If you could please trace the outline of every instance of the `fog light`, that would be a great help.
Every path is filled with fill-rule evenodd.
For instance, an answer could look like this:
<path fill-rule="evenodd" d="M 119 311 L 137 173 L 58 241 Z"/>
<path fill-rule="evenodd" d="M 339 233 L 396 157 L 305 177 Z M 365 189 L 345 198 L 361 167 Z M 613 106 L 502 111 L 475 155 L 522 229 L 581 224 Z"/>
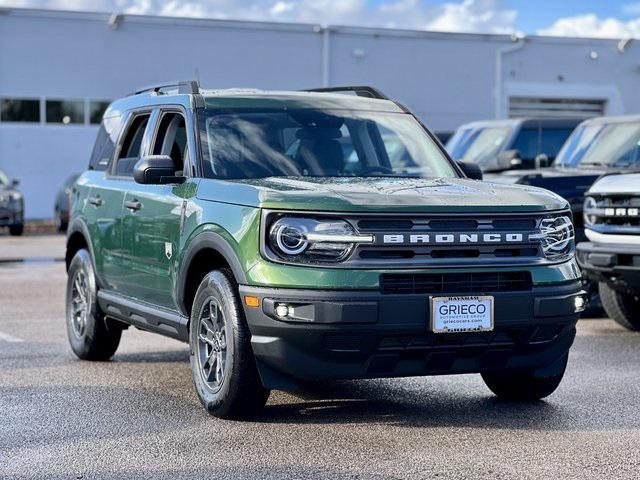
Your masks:
<path fill-rule="evenodd" d="M 275 312 L 278 317 L 284 318 L 292 314 L 293 314 L 293 308 L 285 304 L 278 304 L 275 309 Z"/>
<path fill-rule="evenodd" d="M 577 295 L 579 296 L 574 297 L 574 304 L 575 312 L 577 313 L 582 312 L 585 310 L 587 302 L 586 303 L 586 298 L 582 295 Z"/>

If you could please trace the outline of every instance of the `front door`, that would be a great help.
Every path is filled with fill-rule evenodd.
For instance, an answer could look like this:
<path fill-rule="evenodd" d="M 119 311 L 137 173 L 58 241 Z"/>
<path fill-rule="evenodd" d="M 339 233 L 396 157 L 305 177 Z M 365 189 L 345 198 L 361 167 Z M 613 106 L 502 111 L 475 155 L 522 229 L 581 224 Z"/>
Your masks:
<path fill-rule="evenodd" d="M 175 310 L 177 306 L 172 294 L 177 265 L 176 261 L 180 241 L 181 229 L 189 199 L 195 196 L 197 184 L 195 179 L 187 179 L 186 183 L 163 185 L 146 185 L 136 184 L 127 194 L 124 205 L 125 214 L 131 227 L 126 233 L 131 251 L 131 273 L 133 282 L 130 287 L 130 294 L 137 299 L 156 305 Z M 179 110 L 164 110 L 159 112 L 153 143 L 148 152 L 155 155 L 169 155 L 173 159 L 177 177 L 187 174 L 185 166 L 190 164 L 189 152 L 194 150 L 187 139 L 188 125 L 186 116 Z"/>

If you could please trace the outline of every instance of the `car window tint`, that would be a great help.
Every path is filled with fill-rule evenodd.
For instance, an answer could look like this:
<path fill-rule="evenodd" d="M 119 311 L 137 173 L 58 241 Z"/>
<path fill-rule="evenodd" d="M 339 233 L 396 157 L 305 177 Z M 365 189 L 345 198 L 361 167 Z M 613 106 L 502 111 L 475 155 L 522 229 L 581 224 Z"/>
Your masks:
<path fill-rule="evenodd" d="M 186 158 L 187 146 L 187 140 L 185 119 L 182 114 L 171 112 L 163 115 L 159 125 L 153 149 L 153 155 L 168 155 L 173 159 L 177 174 L 181 174 L 184 168 L 184 163 Z"/>
<path fill-rule="evenodd" d="M 104 118 L 100 126 L 91 156 L 89 170 L 98 170 L 103 171 L 107 169 L 113 157 L 118 136 L 122 127 L 121 116 Z"/>
<path fill-rule="evenodd" d="M 149 119 L 149 114 L 137 115 L 130 124 L 125 136 L 116 166 L 115 174 L 119 176 L 132 176 L 134 166 L 141 154 L 142 142 Z"/>

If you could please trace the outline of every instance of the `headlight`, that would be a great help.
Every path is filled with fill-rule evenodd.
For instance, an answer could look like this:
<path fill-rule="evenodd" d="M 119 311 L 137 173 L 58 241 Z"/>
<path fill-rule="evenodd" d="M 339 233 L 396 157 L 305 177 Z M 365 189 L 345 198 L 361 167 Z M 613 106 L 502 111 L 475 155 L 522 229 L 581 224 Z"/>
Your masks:
<path fill-rule="evenodd" d="M 594 213 L 597 208 L 597 201 L 592 197 L 586 197 L 583 208 L 583 216 L 585 225 L 591 225 L 597 222 L 597 218 Z"/>
<path fill-rule="evenodd" d="M 574 251 L 574 246 L 575 232 L 570 215 L 562 215 L 558 216 L 545 218 L 541 220 L 539 229 L 540 233 L 532 237 L 540 240 L 542 249 L 546 258 L 556 260 L 572 255 Z"/>
<path fill-rule="evenodd" d="M 358 235 L 348 222 L 337 219 L 319 219 L 287 216 L 277 220 L 269 228 L 267 246 L 281 259 L 286 261 L 315 263 L 338 262 L 345 260 L 352 251 L 356 243 L 371 243 L 374 239 L 372 235 Z"/>

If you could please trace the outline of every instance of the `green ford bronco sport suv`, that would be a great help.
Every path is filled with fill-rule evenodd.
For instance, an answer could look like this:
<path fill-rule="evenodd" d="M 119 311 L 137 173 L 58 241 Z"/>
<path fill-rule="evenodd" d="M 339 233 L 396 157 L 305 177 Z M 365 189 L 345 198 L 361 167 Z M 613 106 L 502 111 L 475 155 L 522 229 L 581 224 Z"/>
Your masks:
<path fill-rule="evenodd" d="M 123 329 L 130 325 L 189 343 L 192 375 L 198 396 L 209 413 L 226 418 L 246 416 L 263 408 L 271 389 L 292 390 L 311 380 L 479 373 L 493 393 L 505 398 L 531 400 L 549 396 L 561 382 L 584 298 L 574 254 L 573 227 L 568 203 L 553 193 L 532 187 L 499 185 L 466 178 L 479 176 L 477 167 L 453 162 L 439 143 L 411 112 L 371 87 L 348 87 L 299 92 L 270 92 L 250 90 L 201 90 L 194 81 L 145 89 L 113 103 L 105 113 L 87 171 L 76 181 L 67 244 L 67 328 L 71 346 L 78 358 L 105 361 L 115 354 Z"/>

